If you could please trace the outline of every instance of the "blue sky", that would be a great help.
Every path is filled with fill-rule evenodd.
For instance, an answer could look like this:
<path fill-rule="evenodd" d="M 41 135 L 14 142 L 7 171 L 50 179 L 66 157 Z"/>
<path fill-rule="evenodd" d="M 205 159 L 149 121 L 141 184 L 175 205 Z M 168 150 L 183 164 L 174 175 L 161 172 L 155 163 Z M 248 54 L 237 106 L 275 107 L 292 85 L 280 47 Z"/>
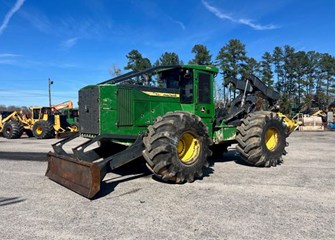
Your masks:
<path fill-rule="evenodd" d="M 334 47 L 335 26 L 334 22 L 335 0 L 278 0 L 274 1 L 266 0 L 183 0 L 155 0 L 53 0 L 48 1 L 34 0 L 0 0 L 0 104 L 21 106 L 48 105 L 48 78 L 53 79 L 52 92 L 52 103 L 56 104 L 71 99 L 77 103 L 77 93 L 80 88 L 90 84 L 95 84 L 110 78 L 109 69 L 115 64 L 122 69 L 127 63 L 126 54 L 135 48 L 154 63 L 164 52 L 175 52 L 186 64 L 193 56 L 191 49 L 196 44 L 205 44 L 215 58 L 220 49 L 231 39 L 240 39 L 246 46 L 248 56 L 259 60 L 264 51 L 272 51 L 275 46 L 290 45 L 297 50 L 326 52 L 335 55 Z"/>

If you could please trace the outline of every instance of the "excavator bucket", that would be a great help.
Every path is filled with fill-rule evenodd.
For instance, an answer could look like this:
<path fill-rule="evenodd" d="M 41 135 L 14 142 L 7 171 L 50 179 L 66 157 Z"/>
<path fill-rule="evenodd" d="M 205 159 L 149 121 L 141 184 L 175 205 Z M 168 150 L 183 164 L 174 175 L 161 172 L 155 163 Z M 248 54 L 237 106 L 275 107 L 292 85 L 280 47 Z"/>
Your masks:
<path fill-rule="evenodd" d="M 46 172 L 46 176 L 50 178 L 50 179 L 83 196 L 90 199 L 94 197 L 100 190 L 100 184 L 106 172 L 105 167 L 101 168 L 97 163 L 78 160 L 75 158 L 68 156 L 64 156 L 49 152 L 48 155 L 48 167 Z"/>

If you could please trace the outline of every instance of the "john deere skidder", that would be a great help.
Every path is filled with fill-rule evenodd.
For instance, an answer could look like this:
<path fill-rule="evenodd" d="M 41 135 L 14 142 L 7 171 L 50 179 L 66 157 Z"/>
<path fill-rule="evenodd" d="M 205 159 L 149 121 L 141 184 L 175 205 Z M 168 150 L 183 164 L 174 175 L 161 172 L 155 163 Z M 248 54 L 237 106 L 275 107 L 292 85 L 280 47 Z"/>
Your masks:
<path fill-rule="evenodd" d="M 285 154 L 286 138 L 294 128 L 294 123 L 280 113 L 268 111 L 261 111 L 264 98 L 270 107 L 274 107 L 279 97 L 278 93 L 268 88 L 256 77 L 250 76 L 240 80 L 232 79 L 228 81 L 241 93 L 231 103 L 229 108 L 222 111 L 216 111 L 214 101 L 214 78 L 218 71 L 217 67 L 185 65 L 183 66 L 159 66 L 140 72 L 131 72 L 101 83 L 82 88 L 79 93 L 80 133 L 53 145 L 54 152 L 48 153 L 48 168 L 46 174 L 49 178 L 88 198 L 92 198 L 100 189 L 100 184 L 107 172 L 143 156 L 147 163 L 148 168 L 157 176 L 164 180 L 178 183 L 191 182 L 202 177 L 204 168 L 208 167 L 207 158 L 218 151 L 222 151 L 233 143 L 237 143 L 237 150 L 245 161 L 253 166 L 266 167 L 275 166 L 282 161 L 282 155 Z M 73 149 L 73 154 L 68 154 L 63 149 L 63 145 L 79 135 L 90 140 Z M 98 143 L 98 147 L 91 149 L 94 143 Z"/>

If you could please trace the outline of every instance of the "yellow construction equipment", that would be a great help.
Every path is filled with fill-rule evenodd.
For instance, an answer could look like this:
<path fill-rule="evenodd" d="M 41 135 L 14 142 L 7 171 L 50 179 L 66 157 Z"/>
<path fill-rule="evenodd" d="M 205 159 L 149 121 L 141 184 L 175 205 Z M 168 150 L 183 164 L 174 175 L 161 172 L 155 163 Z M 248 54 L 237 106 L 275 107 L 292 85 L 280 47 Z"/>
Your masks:
<path fill-rule="evenodd" d="M 65 101 L 61 103 L 53 105 L 51 107 L 53 111 L 58 111 L 65 108 L 72 109 L 73 109 L 73 102 L 70 100 L 66 101 Z"/>
<path fill-rule="evenodd" d="M 292 133 L 293 132 L 298 129 L 301 124 L 301 122 L 300 121 L 288 118 L 287 116 L 279 112 L 278 111 L 278 115 L 282 118 L 284 124 L 286 125 L 287 129 L 287 131 L 286 129 L 288 135 Z"/>
<path fill-rule="evenodd" d="M 20 138 L 24 131 L 24 130 L 29 131 L 30 131 L 30 123 L 26 121 L 23 117 L 22 111 L 20 110 L 16 110 L 18 111 L 14 111 L 6 116 L 2 114 L 0 114 L 0 133 L 6 138 L 11 139 Z"/>
<path fill-rule="evenodd" d="M 0 133 L 6 138 L 11 139 L 20 138 L 25 131 L 28 137 L 35 137 L 39 139 L 43 139 L 52 138 L 56 136 L 59 137 L 69 136 L 67 135 L 78 131 L 78 127 L 70 125 L 67 121 L 67 116 L 62 114 L 58 111 L 54 111 L 52 107 L 29 107 L 30 112 L 28 115 L 24 114 L 21 110 L 14 111 L 4 118 L 1 115 L 0 122 Z"/>

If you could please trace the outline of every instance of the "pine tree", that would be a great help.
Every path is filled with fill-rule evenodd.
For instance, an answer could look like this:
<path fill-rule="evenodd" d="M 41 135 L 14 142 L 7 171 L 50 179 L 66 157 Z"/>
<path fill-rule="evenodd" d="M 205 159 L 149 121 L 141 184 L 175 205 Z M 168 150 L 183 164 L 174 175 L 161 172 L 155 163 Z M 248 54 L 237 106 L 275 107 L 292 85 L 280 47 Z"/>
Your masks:
<path fill-rule="evenodd" d="M 131 70 L 137 72 L 142 71 L 148 68 L 152 67 L 150 60 L 147 58 L 143 58 L 141 53 L 137 50 L 131 50 L 126 56 L 128 59 L 128 63 L 126 67 L 123 68 L 126 70 Z M 130 83 L 141 84 L 150 85 L 151 81 L 152 80 L 150 75 L 144 76 L 144 74 L 141 78 L 131 79 L 129 81 Z"/>
<path fill-rule="evenodd" d="M 222 71 L 223 79 L 223 91 L 224 99 L 226 99 L 226 89 L 225 91 L 226 80 L 229 78 L 237 78 L 242 76 L 245 72 L 245 67 L 247 64 L 247 58 L 246 53 L 245 46 L 240 40 L 236 39 L 231 39 L 226 45 L 221 48 L 217 57 L 216 58 L 217 64 Z M 230 99 L 230 92 L 233 90 L 233 97 L 236 98 L 236 90 L 234 89 L 228 89 L 229 93 L 228 96 Z"/>
<path fill-rule="evenodd" d="M 261 79 L 268 87 L 273 88 L 274 81 L 273 80 L 273 73 L 271 65 L 272 63 L 272 57 L 270 53 L 269 52 L 265 52 L 262 57 L 262 59 L 260 63 L 260 69 L 261 67 L 260 73 L 260 77 Z"/>
<path fill-rule="evenodd" d="M 192 49 L 192 53 L 196 54 L 195 55 L 194 59 L 190 60 L 189 63 L 190 64 L 203 65 L 210 65 L 212 64 L 211 60 L 212 56 L 206 46 L 201 44 L 196 44 L 198 45 L 194 45 L 194 46 Z"/>
<path fill-rule="evenodd" d="M 218 55 L 216 59 L 217 60 L 217 64 L 220 68 L 225 79 L 226 78 L 232 77 L 237 78 L 238 76 L 243 74 L 243 66 L 245 66 L 247 60 L 245 46 L 240 40 L 236 39 L 233 39 L 228 42 L 228 44 L 221 48 Z"/>
<path fill-rule="evenodd" d="M 151 67 L 151 64 L 149 59 L 147 58 L 143 58 L 141 53 L 137 50 L 131 50 L 126 56 L 128 59 L 128 63 L 126 67 L 124 67 L 125 70 L 140 71 L 144 70 Z"/>
<path fill-rule="evenodd" d="M 172 52 L 164 52 L 166 53 L 162 54 L 160 58 L 155 62 L 155 66 L 176 65 L 181 65 L 181 60 L 180 62 L 179 57 L 176 53 Z"/>
<path fill-rule="evenodd" d="M 275 72 L 277 77 L 276 79 L 277 79 L 275 86 L 276 86 L 276 90 L 283 94 L 286 90 L 285 87 L 285 77 L 283 68 L 284 58 L 282 48 L 281 48 L 277 46 L 277 47 L 274 48 L 272 56 L 272 60 L 274 65 Z"/>

